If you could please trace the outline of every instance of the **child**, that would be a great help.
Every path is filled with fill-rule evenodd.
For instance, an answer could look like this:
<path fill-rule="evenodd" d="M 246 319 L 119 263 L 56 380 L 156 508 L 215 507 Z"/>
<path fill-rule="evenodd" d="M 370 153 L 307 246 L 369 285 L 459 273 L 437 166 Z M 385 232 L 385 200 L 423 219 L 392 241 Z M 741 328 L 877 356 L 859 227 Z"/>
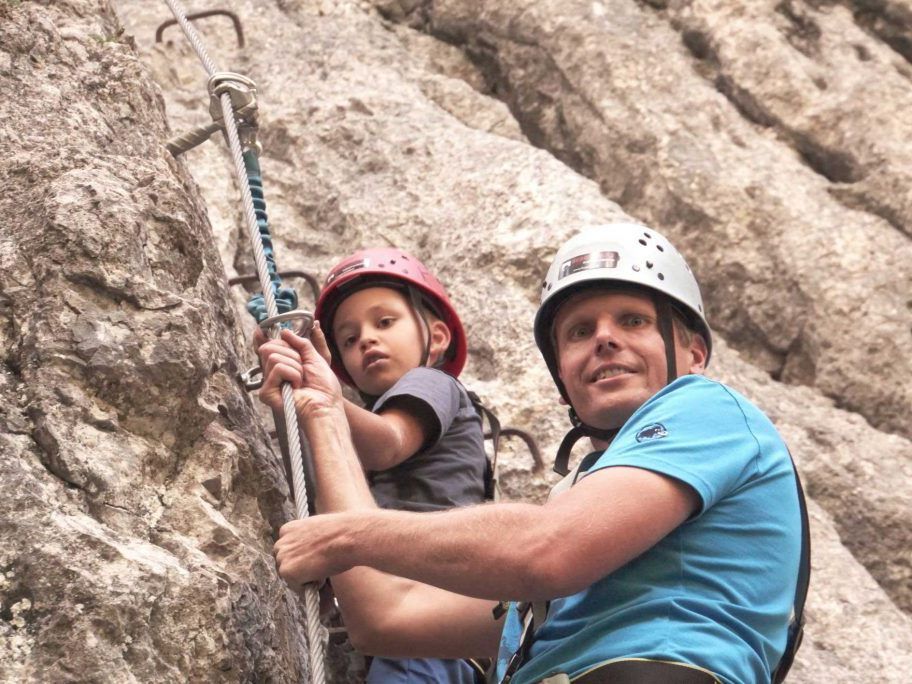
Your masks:
<path fill-rule="evenodd" d="M 369 474 L 372 492 L 379 506 L 420 512 L 484 502 L 486 462 L 481 422 L 465 389 L 456 379 L 466 360 L 466 341 L 463 327 L 439 281 L 415 258 L 396 248 L 361 250 L 336 265 L 329 274 L 316 307 L 312 341 L 341 380 L 358 389 L 367 409 L 346 400 L 346 414 L 359 458 Z M 473 670 L 465 661 L 420 659 L 395 660 L 375 658 L 368 673 L 367 684 L 398 682 L 474 682 Z M 266 375 L 275 363 L 297 358 L 294 339 L 285 333 L 292 346 L 280 341 L 261 346 L 260 355 Z M 266 383 L 261 398 L 275 408 L 281 408 L 281 395 Z"/>

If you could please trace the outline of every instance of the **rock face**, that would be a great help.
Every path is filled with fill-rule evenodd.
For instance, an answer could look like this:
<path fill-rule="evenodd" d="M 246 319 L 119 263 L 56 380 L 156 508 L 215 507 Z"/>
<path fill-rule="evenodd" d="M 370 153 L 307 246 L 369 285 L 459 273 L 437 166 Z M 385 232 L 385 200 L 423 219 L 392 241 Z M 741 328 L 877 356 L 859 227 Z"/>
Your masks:
<path fill-rule="evenodd" d="M 538 283 L 556 246 L 581 224 L 633 215 L 675 239 L 696 266 L 719 339 L 710 373 L 742 390 L 771 415 L 791 445 L 812 500 L 814 567 L 806 640 L 790 681 L 905 681 L 912 666 L 912 605 L 910 428 L 910 244 L 908 109 L 911 12 L 902 2 L 884 3 L 564 2 L 458 0 L 349 2 L 222 2 L 242 19 L 248 45 L 239 49 L 227 19 L 217 16 L 197 22 L 215 64 L 251 76 L 259 86 L 266 198 L 281 269 L 306 269 L 321 278 L 338 257 L 361 246 L 395 244 L 412 251 L 439 273 L 467 325 L 471 356 L 464 380 L 495 408 L 504 422 L 534 431 L 548 460 L 567 424 L 530 334 Z M 307 673 L 298 605 L 275 575 L 269 554 L 273 528 L 292 514 L 264 423 L 233 377 L 252 361 L 244 343 L 243 293 L 228 290 L 224 277 L 253 272 L 230 165 L 219 137 L 173 161 L 161 146 L 166 138 L 208 121 L 205 72 L 175 27 L 154 44 L 155 27 L 170 16 L 164 3 L 61 2 L 0 4 L 0 86 L 18 97 L 0 100 L 0 137 L 8 151 L 0 165 L 5 220 L 0 237 L 0 487 L 0 532 L 0 670 L 9 681 L 299 681 Z M 504 475 L 508 496 L 540 499 L 550 479 L 534 473 L 520 443 L 507 454 Z"/>
<path fill-rule="evenodd" d="M 882 42 L 870 36 L 845 7 L 828 3 L 689 1 L 637 3 L 624 0 L 555 2 L 442 0 L 423 6 L 429 31 L 461 46 L 479 62 L 493 89 L 504 96 L 532 143 L 550 150 L 575 169 L 597 180 L 604 194 L 641 219 L 664 227 L 693 259 L 712 306 L 713 324 L 754 362 L 784 382 L 811 385 L 885 429 L 910 437 L 912 357 L 905 352 L 912 337 L 912 269 L 907 258 L 912 219 L 907 188 L 912 166 L 907 141 L 912 65 Z"/>
<path fill-rule="evenodd" d="M 294 681 L 302 671 L 297 604 L 275 574 L 271 554 L 272 528 L 284 518 L 286 490 L 250 404 L 233 377 L 237 369 L 236 326 L 206 212 L 190 177 L 160 146 L 167 133 L 160 94 L 107 4 L 0 4 L 0 81 L 7 94 L 0 107 L 5 155 L 0 167 L 4 221 L 0 247 L 2 299 L 0 390 L 0 536 L 0 678 L 4 681 Z"/>

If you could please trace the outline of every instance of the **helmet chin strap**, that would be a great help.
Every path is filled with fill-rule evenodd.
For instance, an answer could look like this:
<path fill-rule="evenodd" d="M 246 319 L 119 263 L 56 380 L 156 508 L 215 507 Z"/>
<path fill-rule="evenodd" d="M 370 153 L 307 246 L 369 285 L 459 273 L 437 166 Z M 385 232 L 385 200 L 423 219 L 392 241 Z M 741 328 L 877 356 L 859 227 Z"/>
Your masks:
<path fill-rule="evenodd" d="M 420 296 L 414 287 L 408 286 L 406 288 L 413 313 L 418 322 L 422 332 L 422 355 L 419 367 L 426 367 L 429 359 L 430 347 L 430 328 L 422 309 Z M 379 398 L 379 396 L 370 395 L 360 390 L 358 391 L 366 407 L 370 410 Z"/>
<path fill-rule="evenodd" d="M 657 325 L 664 344 L 666 361 L 666 386 L 677 378 L 676 357 L 676 350 L 674 338 L 672 307 L 667 297 L 654 292 L 653 299 L 657 320 Z"/>
<path fill-rule="evenodd" d="M 424 315 L 420 297 L 416 289 L 410 286 L 407 289 L 414 315 L 419 322 L 422 332 L 422 347 L 423 347 L 421 360 L 419 366 L 426 367 L 428 363 L 430 352 L 430 327 L 425 315 Z"/>
<path fill-rule="evenodd" d="M 569 416 L 573 427 L 565 436 L 558 449 L 553 468 L 556 473 L 565 476 L 570 473 L 569 462 L 573 446 L 583 437 L 589 437 L 610 443 L 619 432 L 620 428 L 608 429 L 597 428 L 584 424 L 572 406 L 569 410 Z M 666 376 L 665 387 L 677 378 L 676 357 L 675 350 L 672 309 L 668 299 L 658 293 L 654 293 L 652 297 L 656 313 L 657 326 L 664 345 L 666 364 Z"/>

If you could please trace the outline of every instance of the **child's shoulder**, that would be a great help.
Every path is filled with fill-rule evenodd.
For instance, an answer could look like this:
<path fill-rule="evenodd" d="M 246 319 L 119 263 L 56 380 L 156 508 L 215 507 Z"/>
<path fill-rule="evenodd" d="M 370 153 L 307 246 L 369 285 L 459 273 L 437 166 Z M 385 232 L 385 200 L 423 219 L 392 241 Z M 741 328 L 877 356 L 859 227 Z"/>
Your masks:
<path fill-rule="evenodd" d="M 450 401 L 458 400 L 462 396 L 467 394 L 466 390 L 456 378 L 438 369 L 423 367 L 418 367 L 408 371 L 388 390 L 377 400 L 377 405 L 381 405 L 393 397 L 412 396 L 426 401 L 431 400 L 435 402 L 444 399 Z"/>

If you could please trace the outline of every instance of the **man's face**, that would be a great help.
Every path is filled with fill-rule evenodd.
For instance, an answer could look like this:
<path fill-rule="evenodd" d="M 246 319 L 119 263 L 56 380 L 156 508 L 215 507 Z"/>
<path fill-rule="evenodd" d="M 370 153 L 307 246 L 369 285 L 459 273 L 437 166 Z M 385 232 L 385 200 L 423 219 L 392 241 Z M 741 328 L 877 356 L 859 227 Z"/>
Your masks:
<path fill-rule="evenodd" d="M 559 373 L 572 405 L 583 422 L 593 427 L 604 429 L 619 428 L 644 403 L 666 385 L 665 347 L 657 324 L 655 308 L 651 298 L 637 293 L 594 290 L 574 295 L 558 309 L 554 324 Z M 675 334 L 676 361 L 680 374 L 702 372 L 706 358 L 706 345 L 699 335 L 694 335 L 690 345 L 684 346 Z"/>
<path fill-rule="evenodd" d="M 420 365 L 424 348 L 424 332 L 407 298 L 401 292 L 385 287 L 371 287 L 356 292 L 340 303 L 333 320 L 333 337 L 342 357 L 342 362 L 358 389 L 370 395 L 378 396 L 388 390 L 408 371 Z"/>

